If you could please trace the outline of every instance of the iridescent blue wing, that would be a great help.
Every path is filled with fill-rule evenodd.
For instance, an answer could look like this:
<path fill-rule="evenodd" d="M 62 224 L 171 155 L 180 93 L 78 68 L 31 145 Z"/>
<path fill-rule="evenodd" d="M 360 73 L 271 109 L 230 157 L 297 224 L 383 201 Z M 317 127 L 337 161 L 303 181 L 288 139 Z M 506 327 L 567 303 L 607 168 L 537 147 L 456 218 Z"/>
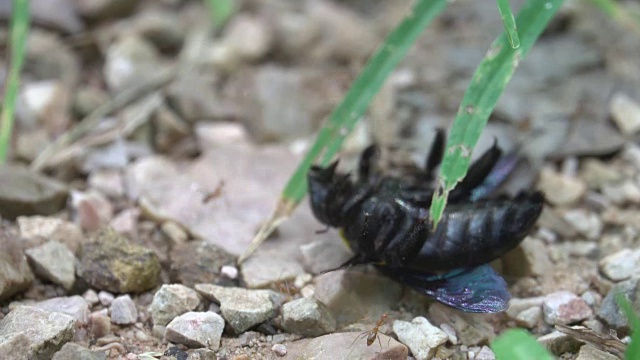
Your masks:
<path fill-rule="evenodd" d="M 440 302 L 465 312 L 482 313 L 495 313 L 507 310 L 510 297 L 506 283 L 502 277 L 496 273 L 490 265 L 486 264 L 474 268 L 468 269 L 455 270 L 443 275 L 435 275 L 418 272 L 405 268 L 393 268 L 378 266 L 378 269 L 388 276 Z"/>

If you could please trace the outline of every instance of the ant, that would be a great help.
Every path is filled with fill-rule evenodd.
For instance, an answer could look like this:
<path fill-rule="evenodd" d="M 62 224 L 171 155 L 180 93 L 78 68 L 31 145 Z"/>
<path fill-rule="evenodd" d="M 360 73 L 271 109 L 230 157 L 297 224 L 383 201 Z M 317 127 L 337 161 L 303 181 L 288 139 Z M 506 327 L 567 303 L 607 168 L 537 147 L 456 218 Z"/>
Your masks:
<path fill-rule="evenodd" d="M 350 347 L 358 340 L 366 337 L 367 346 L 371 346 L 375 342 L 376 338 L 379 342 L 381 349 L 382 347 L 380 339 L 378 335 L 380 328 L 385 322 L 388 316 L 388 313 L 383 313 L 380 318 L 376 323 L 374 327 L 370 330 L 362 333 L 354 340 Z"/>

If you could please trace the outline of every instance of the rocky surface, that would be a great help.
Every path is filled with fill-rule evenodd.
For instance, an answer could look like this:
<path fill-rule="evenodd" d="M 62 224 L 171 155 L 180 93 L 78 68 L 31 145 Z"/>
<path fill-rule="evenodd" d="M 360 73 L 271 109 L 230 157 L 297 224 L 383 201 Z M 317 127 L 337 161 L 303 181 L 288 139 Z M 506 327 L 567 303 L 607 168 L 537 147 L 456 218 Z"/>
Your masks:
<path fill-rule="evenodd" d="M 221 316 L 212 312 L 188 312 L 173 319 L 167 326 L 165 337 L 170 341 L 197 348 L 202 347 L 206 347 L 212 350 L 218 350 L 221 336 L 225 323 Z"/>
<path fill-rule="evenodd" d="M 330 311 L 321 303 L 311 299 L 305 298 L 300 298 L 283 304 L 282 309 L 283 326 L 286 331 L 291 333 L 298 334 L 309 337 L 316 337 L 336 330 L 336 321 Z"/>
<path fill-rule="evenodd" d="M 36 275 L 46 280 L 62 286 L 67 290 L 71 289 L 75 281 L 75 257 L 72 251 L 62 244 L 56 241 L 50 241 L 39 247 L 28 249 L 25 253 Z"/>
<path fill-rule="evenodd" d="M 150 313 L 154 324 L 162 325 L 166 325 L 177 316 L 189 311 L 195 310 L 201 302 L 200 297 L 196 291 L 180 284 L 174 284 L 170 285 L 163 285 L 155 294 L 152 302 L 148 309 Z"/>
<path fill-rule="evenodd" d="M 0 215 L 5 218 L 10 219 L 14 219 L 19 216 L 28 215 L 50 215 L 62 209 L 65 203 L 68 193 L 67 187 L 62 183 L 54 179 L 43 176 L 20 167 L 15 167 L 4 165 L 0 167 L 0 182 L 2 185 L 0 188 Z"/>

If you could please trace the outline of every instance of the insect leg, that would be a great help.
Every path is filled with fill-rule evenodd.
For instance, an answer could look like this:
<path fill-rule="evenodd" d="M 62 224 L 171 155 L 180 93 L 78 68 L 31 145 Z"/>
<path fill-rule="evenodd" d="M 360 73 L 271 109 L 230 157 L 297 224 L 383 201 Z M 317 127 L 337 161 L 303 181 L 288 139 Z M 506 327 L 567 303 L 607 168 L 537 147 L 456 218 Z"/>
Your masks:
<path fill-rule="evenodd" d="M 450 202 L 459 201 L 468 198 L 473 190 L 475 188 L 482 184 L 485 179 L 489 174 L 501 157 L 502 151 L 497 145 L 497 139 L 493 146 L 488 150 L 475 162 L 471 165 L 465 177 L 459 185 L 450 193 Z"/>
<path fill-rule="evenodd" d="M 431 179 L 433 174 L 434 169 L 439 165 L 442 159 L 444 152 L 444 147 L 445 143 L 444 136 L 444 129 L 437 129 L 434 141 L 430 151 L 427 157 L 424 170 L 426 179 Z"/>
<path fill-rule="evenodd" d="M 372 163 L 374 159 L 378 154 L 378 147 L 374 144 L 367 147 L 363 152 L 360 158 L 358 169 L 358 174 L 360 180 L 368 178 L 371 174 L 372 169 L 371 168 Z"/>

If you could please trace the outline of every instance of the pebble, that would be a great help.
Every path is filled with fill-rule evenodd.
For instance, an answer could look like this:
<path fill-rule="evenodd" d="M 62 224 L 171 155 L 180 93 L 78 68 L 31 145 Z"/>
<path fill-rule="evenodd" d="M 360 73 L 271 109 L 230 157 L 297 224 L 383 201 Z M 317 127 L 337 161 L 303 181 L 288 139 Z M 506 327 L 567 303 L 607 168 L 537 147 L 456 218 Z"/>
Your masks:
<path fill-rule="evenodd" d="M 76 320 L 71 316 L 60 313 L 51 312 L 33 307 L 25 306 L 19 306 L 4 317 L 0 322 L 0 339 L 12 337 L 18 334 L 23 334 L 27 336 L 29 343 L 27 354 L 27 359 L 49 359 L 66 343 L 72 339 Z"/>
<path fill-rule="evenodd" d="M 111 320 L 108 315 L 108 309 L 103 309 L 103 310 L 92 313 L 89 318 L 90 320 L 90 324 L 89 331 L 92 336 L 97 339 L 107 335 L 111 333 Z"/>
<path fill-rule="evenodd" d="M 133 324 L 137 321 L 138 315 L 137 309 L 135 304 L 129 295 L 124 295 L 116 297 L 112 302 L 109 309 L 110 311 L 111 321 L 115 324 L 124 325 L 128 325 Z"/>
<path fill-rule="evenodd" d="M 71 289 L 75 281 L 75 256 L 68 247 L 56 241 L 50 241 L 40 246 L 26 250 L 25 253 L 35 274 L 44 279 L 62 286 L 67 290 Z"/>
<path fill-rule="evenodd" d="M 82 278 L 92 287 L 101 290 L 105 290 L 115 293 L 137 293 L 152 289 L 158 284 L 160 269 L 160 263 L 156 254 L 148 248 L 130 243 L 127 239 L 110 229 L 104 229 L 97 233 L 92 241 L 82 245 L 78 253 L 78 262 L 76 270 L 77 275 Z"/>
<path fill-rule="evenodd" d="M 538 323 L 542 316 L 542 310 L 540 306 L 535 306 L 521 312 L 516 316 L 516 323 L 520 326 L 530 329 L 534 328 Z"/>
<path fill-rule="evenodd" d="M 497 358 L 496 357 L 493 351 L 487 346 L 483 346 L 473 359 L 474 360 L 494 360 Z"/>
<path fill-rule="evenodd" d="M 618 305 L 615 294 L 620 293 L 630 300 L 632 307 L 636 313 L 640 313 L 640 277 L 635 276 L 627 280 L 618 283 L 611 288 L 603 300 L 597 314 L 599 318 L 612 328 L 621 331 L 629 331 L 629 325 L 626 317 L 623 313 Z"/>
<path fill-rule="evenodd" d="M 522 277 L 531 275 L 542 276 L 554 267 L 549 257 L 548 249 L 542 240 L 528 236 L 520 243 L 520 245 L 506 254 L 503 258 L 503 270 L 505 275 L 517 277 Z"/>
<path fill-rule="evenodd" d="M 84 347 L 74 343 L 67 343 L 53 356 L 52 360 L 107 360 L 107 354 L 103 351 L 92 351 Z"/>
<path fill-rule="evenodd" d="M 57 218 L 45 216 L 19 216 L 17 220 L 21 238 L 27 239 L 31 242 L 40 244 L 47 240 L 60 242 L 65 245 L 75 254 L 80 245 L 84 240 L 84 236 L 80 227 L 73 223 Z"/>
<path fill-rule="evenodd" d="M 65 206 L 68 193 L 67 186 L 54 179 L 32 172 L 25 168 L 21 167 L 2 165 L 0 168 L 0 193 L 0 216 L 6 219 L 13 220 L 19 216 L 32 215 L 49 215 L 58 212 Z"/>
<path fill-rule="evenodd" d="M 280 357 L 284 357 L 287 353 L 287 349 L 285 345 L 281 344 L 274 344 L 271 349 L 276 355 Z"/>
<path fill-rule="evenodd" d="M 168 237 L 173 245 L 184 243 L 188 240 L 189 236 L 185 229 L 177 223 L 173 221 L 164 221 L 161 225 L 161 229 L 164 234 Z"/>
<path fill-rule="evenodd" d="M 302 254 L 306 268 L 310 270 L 311 273 L 318 274 L 326 270 L 333 269 L 345 263 L 352 255 L 343 242 L 335 239 L 327 239 L 325 240 L 319 240 L 300 246 L 300 250 Z"/>
<path fill-rule="evenodd" d="M 114 211 L 112 203 L 103 195 L 97 191 L 91 190 L 86 192 L 74 191 L 71 192 L 71 206 L 75 215 L 75 221 L 84 231 L 95 231 L 107 224 L 112 220 Z"/>
<path fill-rule="evenodd" d="M 592 316 L 593 312 L 589 306 L 578 296 L 568 291 L 560 291 L 546 295 L 543 305 L 544 317 L 546 323 L 551 325 L 558 324 L 566 325 L 575 323 L 586 319 Z"/>
<path fill-rule="evenodd" d="M 623 179 L 622 174 L 600 160 L 588 158 L 581 161 L 581 168 L 580 177 L 584 179 L 589 188 L 597 190 L 598 189 L 605 185 L 618 182 Z"/>
<path fill-rule="evenodd" d="M 348 359 L 407 360 L 408 352 L 407 347 L 394 339 L 382 333 L 378 333 L 378 337 L 383 346 L 367 346 L 366 339 L 362 338 L 360 333 L 354 332 L 345 332 L 341 333 L 333 333 L 314 338 L 303 339 L 291 343 L 287 345 L 287 358 L 294 359 L 308 359 L 323 360 Z"/>
<path fill-rule="evenodd" d="M 492 340 L 495 335 L 494 329 L 488 321 L 481 317 L 474 316 L 471 314 L 463 313 L 439 303 L 435 303 L 429 307 L 429 313 L 431 321 L 437 324 L 447 323 L 455 329 L 460 343 L 467 346 L 477 345 Z"/>
<path fill-rule="evenodd" d="M 620 281 L 628 279 L 632 276 L 638 274 L 640 271 L 640 250 L 634 250 L 626 248 L 613 254 L 607 256 L 601 260 L 599 264 L 600 270 L 606 277 L 613 281 Z"/>
<path fill-rule="evenodd" d="M 0 300 L 3 300 L 28 289 L 33 281 L 34 277 L 29 266 L 26 258 L 23 254 L 23 246 L 19 238 L 8 232 L 4 229 L 0 227 L 0 247 L 3 251 L 0 251 Z"/>
<path fill-rule="evenodd" d="M 225 323 L 221 316 L 212 312 L 188 312 L 173 319 L 167 326 L 165 333 L 165 338 L 169 341 L 186 345 L 193 348 L 206 347 L 212 350 L 217 350 L 220 346 L 220 341 L 221 335 L 224 329 Z"/>
<path fill-rule="evenodd" d="M 79 2 L 74 2 L 76 9 L 81 16 L 93 20 L 102 20 L 118 16 L 125 16 L 135 9 L 139 2 L 138 0 L 84 0 Z"/>
<path fill-rule="evenodd" d="M 582 346 L 582 342 L 566 334 L 559 331 L 554 331 L 550 333 L 545 335 L 538 338 L 537 341 L 553 354 L 557 356 L 566 353 L 575 353 Z"/>
<path fill-rule="evenodd" d="M 283 327 L 286 332 L 301 335 L 308 337 L 317 337 L 335 331 L 337 324 L 335 319 L 331 313 L 324 304 L 314 300 L 306 298 L 302 298 L 285 303 L 282 307 Z"/>
<path fill-rule="evenodd" d="M 202 283 L 216 283 L 220 278 L 220 271 L 223 266 L 228 265 L 235 264 L 235 257 L 217 246 L 199 241 L 201 242 L 190 242 L 178 244 L 171 250 L 170 257 L 171 262 L 170 269 L 170 278 L 172 282 L 179 283 L 192 287 L 197 284 Z"/>
<path fill-rule="evenodd" d="M 238 275 L 238 270 L 237 268 L 233 266 L 226 265 L 221 267 L 220 271 L 221 275 L 222 275 L 230 279 L 236 279 Z"/>
<path fill-rule="evenodd" d="M 610 200 L 614 204 L 620 205 L 628 202 L 636 204 L 640 203 L 640 189 L 636 183 L 631 180 L 625 180 L 625 181 L 618 183 L 604 185 L 602 188 L 602 191 L 606 198 Z"/>
<path fill-rule="evenodd" d="M 598 214 L 582 209 L 572 209 L 564 212 L 563 217 L 571 226 L 588 239 L 595 239 L 599 237 L 603 228 L 603 223 Z"/>
<path fill-rule="evenodd" d="M 83 297 L 90 305 L 95 305 L 99 303 L 100 301 L 97 293 L 93 289 L 89 289 L 84 292 Z"/>
<path fill-rule="evenodd" d="M 509 302 L 509 307 L 506 311 L 507 316 L 512 319 L 516 319 L 517 315 L 524 311 L 533 307 L 541 307 L 544 301 L 545 297 L 543 296 L 537 296 L 539 297 L 521 298 L 512 298 Z"/>
<path fill-rule="evenodd" d="M 115 297 L 113 294 L 107 291 L 100 291 L 98 294 L 98 298 L 101 304 L 105 306 L 109 306 L 111 304 Z"/>
<path fill-rule="evenodd" d="M 77 320 L 79 324 L 84 325 L 88 324 L 89 320 L 89 305 L 85 299 L 77 294 L 73 296 L 65 297 L 58 297 L 45 300 L 34 304 L 34 307 L 53 312 L 65 314 L 73 317 Z"/>
<path fill-rule="evenodd" d="M 618 357 L 608 352 L 599 349 L 590 344 L 586 344 L 581 346 L 576 360 L 619 360 Z"/>
<path fill-rule="evenodd" d="M 287 256 L 278 255 L 270 251 L 264 251 L 255 254 L 241 264 L 241 270 L 242 276 L 248 288 L 260 288 L 276 282 L 295 278 L 297 276 L 305 273 L 304 268 L 297 259 Z"/>
<path fill-rule="evenodd" d="M 245 13 L 241 13 L 233 17 L 229 23 L 225 27 L 225 31 L 223 37 L 223 41 L 229 48 L 232 51 L 245 61 L 255 61 L 265 56 L 270 49 L 273 42 L 273 29 L 265 19 L 258 16 L 248 15 Z"/>
<path fill-rule="evenodd" d="M 447 323 L 441 323 L 440 328 L 447 334 L 449 342 L 454 345 L 458 345 L 458 339 L 455 330 L 452 326 Z"/>
<path fill-rule="evenodd" d="M 397 282 L 376 274 L 367 274 L 354 271 L 339 270 L 318 276 L 315 280 L 316 284 L 314 295 L 316 299 L 326 305 L 337 320 L 339 326 L 353 323 L 364 318 L 379 318 L 381 314 L 387 312 L 391 307 L 396 305 L 402 296 L 402 288 Z M 352 304 L 359 304 L 357 307 Z"/>
<path fill-rule="evenodd" d="M 200 297 L 196 291 L 180 284 L 173 284 L 171 285 L 163 285 L 155 294 L 152 302 L 148 309 L 151 314 L 154 324 L 166 325 L 177 316 L 189 311 L 195 310 L 200 303 Z"/>
<path fill-rule="evenodd" d="M 28 358 L 30 343 L 30 338 L 23 332 L 16 332 L 11 334 L 0 336 L 0 359 L 25 360 L 32 360 Z"/>
<path fill-rule="evenodd" d="M 241 288 L 225 287 L 207 284 L 199 284 L 194 287 L 201 295 L 210 300 L 220 303 L 220 309 L 223 316 L 237 334 L 242 332 L 273 317 L 275 313 L 275 308 L 272 299 L 273 291 L 263 290 L 249 290 Z"/>
<path fill-rule="evenodd" d="M 407 345 L 416 359 L 421 360 L 432 359 L 437 347 L 447 342 L 449 336 L 438 327 L 431 325 L 427 319 L 423 317 L 416 317 L 410 322 L 395 320 L 393 324 L 393 330 L 403 344 Z"/>
<path fill-rule="evenodd" d="M 540 173 L 538 186 L 545 194 L 545 199 L 555 206 L 568 206 L 574 204 L 585 194 L 587 187 L 584 181 L 577 177 L 568 177 L 548 168 L 543 168 Z"/>
<path fill-rule="evenodd" d="M 609 108 L 612 118 L 624 136 L 625 135 L 629 136 L 637 133 L 640 129 L 640 104 L 629 96 L 623 93 L 615 93 L 612 97 L 609 104 Z"/>
<path fill-rule="evenodd" d="M 145 81 L 147 81 L 159 72 L 159 55 L 155 47 L 145 39 L 135 35 L 130 35 L 122 37 L 108 47 L 103 70 L 105 80 L 110 90 L 115 93 Z"/>

